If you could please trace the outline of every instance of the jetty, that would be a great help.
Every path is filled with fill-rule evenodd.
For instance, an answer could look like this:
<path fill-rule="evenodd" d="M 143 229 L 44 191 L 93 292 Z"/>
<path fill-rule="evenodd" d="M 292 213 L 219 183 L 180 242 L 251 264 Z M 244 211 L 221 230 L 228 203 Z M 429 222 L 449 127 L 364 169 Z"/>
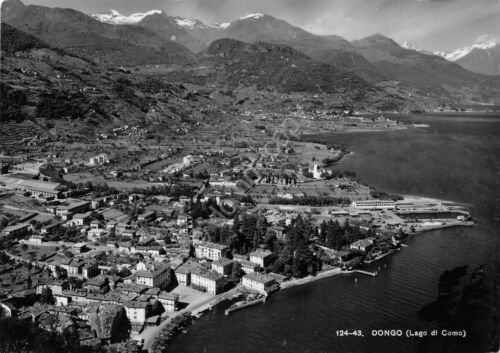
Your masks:
<path fill-rule="evenodd" d="M 263 297 L 252 300 L 239 302 L 231 306 L 227 309 L 225 311 L 225 315 L 228 315 L 233 312 L 247 307 L 255 305 L 261 303 L 265 303 L 267 299 L 267 296 L 263 296 Z"/>
<path fill-rule="evenodd" d="M 377 276 L 378 273 L 376 272 L 372 272 L 361 270 L 354 270 L 351 272 L 363 274 L 374 277 Z"/>

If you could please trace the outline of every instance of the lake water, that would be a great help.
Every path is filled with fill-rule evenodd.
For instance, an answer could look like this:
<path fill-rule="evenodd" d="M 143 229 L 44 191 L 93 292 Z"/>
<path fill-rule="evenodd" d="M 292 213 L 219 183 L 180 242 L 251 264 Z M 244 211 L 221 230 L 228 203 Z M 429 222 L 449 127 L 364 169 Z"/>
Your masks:
<path fill-rule="evenodd" d="M 224 316 L 223 306 L 215 309 L 197 321 L 187 334 L 183 334 L 174 341 L 168 352 L 248 353 L 259 352 L 314 352 L 454 352 L 458 349 L 463 352 L 484 352 L 497 347 L 498 322 L 495 314 L 499 308 L 496 298 L 499 289 L 497 285 L 500 269 L 499 253 L 500 247 L 500 115 L 421 115 L 399 117 L 403 121 L 429 124 L 430 128 L 417 128 L 406 131 L 374 133 L 338 134 L 321 136 L 326 142 L 343 144 L 353 152 L 335 168 L 355 171 L 362 181 L 384 192 L 419 195 L 446 199 L 469 205 L 478 226 L 471 228 L 457 228 L 430 232 L 412 236 L 405 241 L 408 246 L 395 254 L 365 268 L 380 271 L 377 277 L 345 275 L 322 280 L 274 294 L 267 303 Z M 488 286 L 492 290 L 486 297 L 487 309 L 469 331 L 466 338 L 433 338 L 371 337 L 371 329 L 431 330 L 435 325 L 418 320 L 417 313 L 422 307 L 436 299 L 439 278 L 443 271 L 467 264 L 472 269 L 481 264 L 486 264 Z M 365 337 L 338 337 L 336 331 L 342 329 L 363 330 Z"/>

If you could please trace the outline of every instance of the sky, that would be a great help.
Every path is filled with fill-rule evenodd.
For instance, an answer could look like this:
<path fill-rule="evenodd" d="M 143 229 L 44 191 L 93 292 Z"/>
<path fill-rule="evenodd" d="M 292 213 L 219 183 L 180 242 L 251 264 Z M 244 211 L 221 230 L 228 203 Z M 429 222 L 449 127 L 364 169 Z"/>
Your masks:
<path fill-rule="evenodd" d="M 34 4 L 55 7 L 70 7 L 86 13 L 108 12 L 113 9 L 127 15 L 136 12 L 144 12 L 154 9 L 163 10 L 170 15 L 176 15 L 191 18 L 196 18 L 208 23 L 229 22 L 251 13 L 266 13 L 317 34 L 333 34 L 342 36 L 349 40 L 361 38 L 376 33 L 387 35 L 400 43 L 407 41 L 420 48 L 434 51 L 438 50 L 449 51 L 472 44 L 478 37 L 493 36 L 500 39 L 500 0 L 24 0 L 24 4 Z"/>

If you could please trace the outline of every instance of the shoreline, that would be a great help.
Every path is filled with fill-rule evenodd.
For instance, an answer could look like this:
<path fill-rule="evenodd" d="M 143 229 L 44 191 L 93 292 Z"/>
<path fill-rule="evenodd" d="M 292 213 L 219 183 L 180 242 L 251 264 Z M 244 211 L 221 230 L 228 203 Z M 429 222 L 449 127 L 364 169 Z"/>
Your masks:
<path fill-rule="evenodd" d="M 149 350 L 156 337 L 160 335 L 161 330 L 172 318 L 188 311 L 198 319 L 208 310 L 210 310 L 225 301 L 230 299 L 229 294 L 234 295 L 240 285 L 227 292 L 215 296 L 204 302 L 200 305 L 190 305 L 158 326 L 155 331 L 158 333 L 150 335 L 146 349 Z M 373 273 L 357 269 L 347 270 L 343 270 L 339 267 L 335 267 L 318 273 L 314 276 L 310 275 L 303 278 L 292 279 L 281 283 L 279 291 L 282 291 L 299 286 L 306 285 L 320 280 L 334 277 L 346 274 L 348 275 L 358 273 L 369 275 L 374 277 L 378 274 L 377 272 Z M 408 234 L 408 236 L 435 230 L 449 228 L 459 226 L 474 226 L 474 222 L 458 222 L 453 224 L 430 226 L 423 229 L 418 229 L 414 234 Z M 384 254 L 380 255 L 373 259 L 368 261 L 364 261 L 363 264 L 372 264 L 399 251 L 392 251 Z M 421 199 L 436 201 L 438 199 L 420 198 Z"/>

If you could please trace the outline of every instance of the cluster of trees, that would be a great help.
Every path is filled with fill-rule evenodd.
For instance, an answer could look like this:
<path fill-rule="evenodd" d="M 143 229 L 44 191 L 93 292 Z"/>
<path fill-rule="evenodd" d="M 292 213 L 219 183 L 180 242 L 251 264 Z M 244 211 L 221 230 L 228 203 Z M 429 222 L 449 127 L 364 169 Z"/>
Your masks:
<path fill-rule="evenodd" d="M 24 92 L 20 90 L 14 89 L 4 83 L 0 82 L 0 95 L 2 98 L 0 101 L 0 123 L 10 121 L 14 121 L 18 122 L 23 121 L 25 117 L 21 110 L 22 106 L 27 103 L 27 98 Z"/>
<path fill-rule="evenodd" d="M 262 182 L 266 183 L 267 184 L 276 184 L 281 181 L 282 181 L 287 185 L 296 185 L 297 183 L 297 176 L 294 174 L 290 176 L 285 173 L 276 174 L 270 173 L 269 173 L 265 175 L 264 174 Z"/>
<path fill-rule="evenodd" d="M 403 200 L 403 197 L 399 195 L 389 194 L 385 192 L 373 190 L 371 190 L 370 193 L 370 195 L 374 198 L 385 200 L 392 200 L 394 201 Z"/>
<path fill-rule="evenodd" d="M 352 171 L 340 171 L 330 170 L 328 174 L 327 172 L 325 176 L 324 174 L 325 179 L 330 180 L 328 179 L 341 178 L 356 178 L 356 173 Z"/>
<path fill-rule="evenodd" d="M 270 204 L 294 205 L 317 206 L 321 206 L 344 205 L 349 205 L 351 202 L 349 198 L 342 197 L 340 198 L 331 197 L 315 196 L 305 196 L 301 197 L 294 197 L 291 199 L 276 197 L 271 198 L 269 201 Z"/>
<path fill-rule="evenodd" d="M 168 350 L 168 347 L 171 341 L 185 328 L 193 323 L 194 319 L 190 312 L 186 312 L 181 315 L 174 317 L 163 329 L 159 335 L 155 338 L 151 347 L 150 352 L 155 353 L 162 353 Z"/>
<path fill-rule="evenodd" d="M 202 218 L 207 220 L 214 210 L 220 210 L 220 209 L 215 200 L 211 198 L 206 202 L 202 203 L 198 198 L 195 202 L 191 202 L 189 207 L 191 211 L 191 215 L 193 219 Z"/>
<path fill-rule="evenodd" d="M 125 78 L 118 78 L 113 88 L 120 98 L 133 105 L 139 108 L 144 112 L 148 112 L 147 102 L 145 98 L 137 96 L 134 90 L 132 89 L 133 85 L 131 81 Z"/>
<path fill-rule="evenodd" d="M 0 319 L 0 352 L 19 353 L 29 352 L 36 353 L 49 353 L 56 352 L 79 353 L 104 353 L 105 351 L 103 347 L 99 345 L 94 347 L 84 346 L 80 346 L 77 332 L 67 329 L 61 333 L 49 332 L 42 329 L 32 322 L 13 318 Z"/>
<path fill-rule="evenodd" d="M 236 214 L 233 219 L 233 225 L 232 229 L 235 235 L 231 244 L 232 248 L 239 254 L 246 254 L 259 247 L 267 233 L 269 225 L 264 215 L 258 214 L 248 214 L 245 213 L 241 214 Z"/>
<path fill-rule="evenodd" d="M 51 119 L 56 119 L 67 118 L 74 119 L 83 118 L 88 110 L 82 105 L 87 104 L 85 97 L 80 93 L 76 93 L 68 94 L 67 92 L 57 91 L 56 92 L 48 93 L 43 96 L 37 104 L 35 112 L 36 116 Z"/>
<path fill-rule="evenodd" d="M 375 232 L 371 229 L 363 233 L 358 225 L 352 225 L 347 221 L 342 225 L 336 220 L 330 220 L 328 221 L 323 221 L 319 228 L 320 230 L 318 235 L 320 243 L 327 247 L 338 250 L 340 250 L 344 247 L 358 240 L 375 236 Z"/>
<path fill-rule="evenodd" d="M 334 158 L 330 157 L 325 158 L 322 160 L 322 164 L 327 166 L 338 162 L 339 161 L 340 161 L 343 156 L 344 155 L 340 155 Z"/>
<path fill-rule="evenodd" d="M 52 241 L 76 241 L 83 240 L 86 238 L 76 229 L 78 228 L 68 227 L 61 227 L 53 230 L 48 236 L 51 242 Z"/>
<path fill-rule="evenodd" d="M 195 195 L 198 189 L 196 186 L 183 184 L 176 184 L 174 185 L 166 185 L 156 186 L 154 185 L 150 187 L 142 189 L 138 188 L 133 188 L 132 193 L 138 194 L 142 194 L 148 196 L 162 195 L 175 198 L 176 197 L 184 196 L 191 197 Z"/>
<path fill-rule="evenodd" d="M 321 261 L 314 255 L 309 246 L 310 240 L 317 232 L 317 227 L 314 226 L 311 218 L 303 218 L 299 215 L 286 229 L 288 240 L 285 242 L 278 240 L 272 236 L 270 240 L 274 242 L 272 248 L 274 256 L 274 262 L 265 270 L 268 270 L 286 275 L 291 275 L 295 277 L 302 277 L 316 274 L 321 268 Z"/>

